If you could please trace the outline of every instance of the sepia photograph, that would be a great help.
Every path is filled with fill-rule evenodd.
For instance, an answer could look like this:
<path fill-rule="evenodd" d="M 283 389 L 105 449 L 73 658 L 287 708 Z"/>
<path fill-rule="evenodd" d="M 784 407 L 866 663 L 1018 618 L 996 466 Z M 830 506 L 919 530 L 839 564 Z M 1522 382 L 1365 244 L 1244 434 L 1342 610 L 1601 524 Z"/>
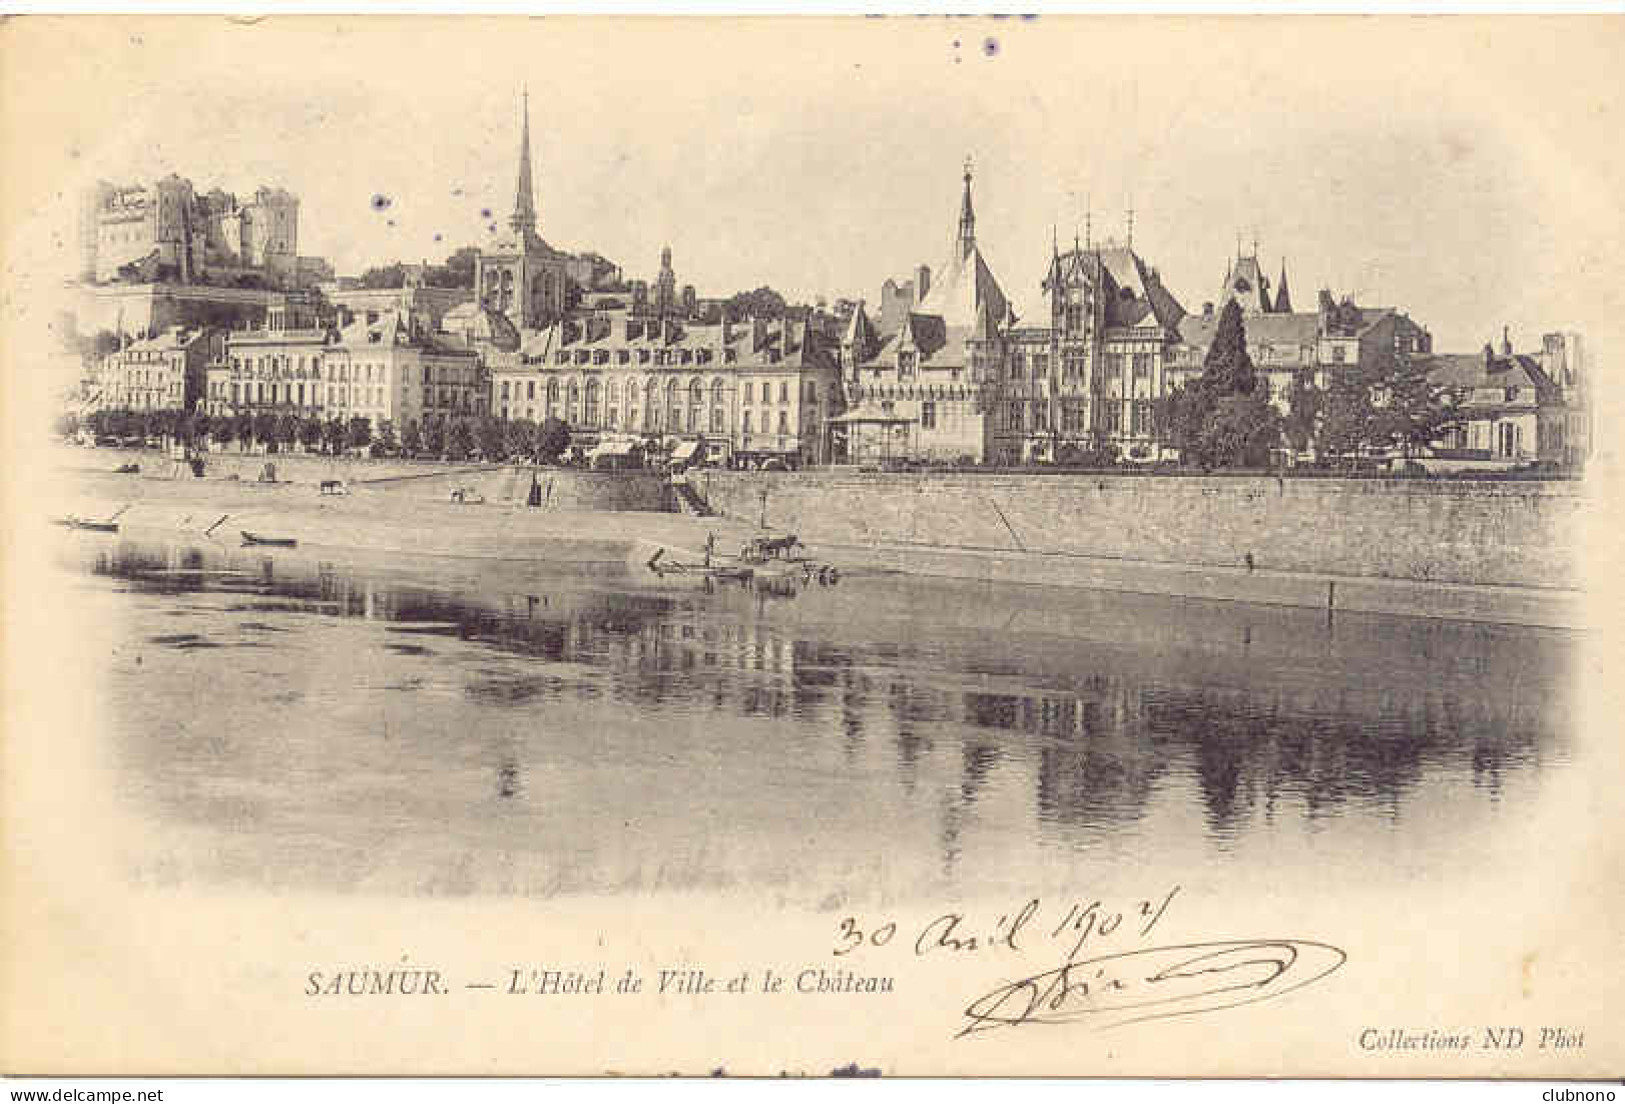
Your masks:
<path fill-rule="evenodd" d="M 0 23 L 0 350 L 5 590 L 0 855 L 0 1066 L 13 1075 L 1093 1076 L 1617 1079 L 1622 1069 L 1622 862 L 1617 467 L 1625 325 L 1625 21 L 1599 16 L 1037 16 L 13 16 Z"/>

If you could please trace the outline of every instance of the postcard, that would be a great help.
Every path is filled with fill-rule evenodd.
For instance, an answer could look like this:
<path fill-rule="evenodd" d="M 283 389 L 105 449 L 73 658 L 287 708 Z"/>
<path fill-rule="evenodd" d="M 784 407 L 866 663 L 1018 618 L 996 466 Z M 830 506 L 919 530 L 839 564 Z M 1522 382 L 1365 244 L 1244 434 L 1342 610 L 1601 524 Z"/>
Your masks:
<path fill-rule="evenodd" d="M 1598 1078 L 1620 1073 L 1622 856 L 1617 465 L 1625 301 L 1620 19 L 1613 17 L 14 17 L 0 25 L 0 258 L 3 262 L 4 766 L 0 773 L 0 1066 L 13 1074 L 996 1075 Z"/>

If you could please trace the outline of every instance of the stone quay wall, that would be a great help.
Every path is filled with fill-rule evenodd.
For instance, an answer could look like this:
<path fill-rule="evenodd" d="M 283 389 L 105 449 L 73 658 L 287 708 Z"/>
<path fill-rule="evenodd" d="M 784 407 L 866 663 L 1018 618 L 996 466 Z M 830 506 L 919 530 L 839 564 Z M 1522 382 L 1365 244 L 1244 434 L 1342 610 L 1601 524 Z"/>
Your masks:
<path fill-rule="evenodd" d="M 1586 500 L 1577 482 L 1294 478 L 1251 476 L 1006 475 L 705 471 L 692 476 L 693 486 L 715 510 L 739 520 L 795 532 L 805 541 L 843 546 L 922 547 L 1096 558 L 1111 561 L 1185 565 L 1434 583 L 1564 589 L 1576 587 Z"/>
<path fill-rule="evenodd" d="M 406 500 L 446 501 L 456 488 L 492 503 L 526 503 L 534 480 L 544 505 L 562 509 L 671 512 L 676 509 L 674 492 L 661 475 L 652 471 L 600 471 L 521 464 L 456 464 L 444 462 L 334 457 L 296 453 L 259 454 L 228 451 L 206 453 L 203 479 L 196 480 L 188 466 L 157 450 L 96 448 L 64 450 L 64 466 L 74 470 L 111 471 L 129 462 L 140 466 L 142 478 L 193 480 L 258 482 L 267 464 L 273 465 L 276 482 L 318 487 L 323 481 L 341 480 L 351 493 L 391 496 Z"/>

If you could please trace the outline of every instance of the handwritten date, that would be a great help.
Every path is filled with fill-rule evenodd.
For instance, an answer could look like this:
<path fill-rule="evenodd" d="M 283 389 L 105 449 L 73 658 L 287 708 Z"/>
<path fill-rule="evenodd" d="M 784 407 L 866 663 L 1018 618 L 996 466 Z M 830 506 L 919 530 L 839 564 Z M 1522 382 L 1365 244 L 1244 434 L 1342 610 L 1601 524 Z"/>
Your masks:
<path fill-rule="evenodd" d="M 1028 942 L 1044 939 L 1070 944 L 1068 958 L 1075 958 L 1091 940 L 1107 939 L 1120 931 L 1142 938 L 1149 937 L 1181 889 L 1176 885 L 1160 897 L 1141 899 L 1124 908 L 1111 908 L 1100 900 L 1068 902 L 1064 908 L 1046 910 L 1041 899 L 1036 897 L 988 922 L 988 918 L 974 919 L 962 912 L 946 912 L 930 920 L 913 934 L 912 951 L 919 958 L 936 953 L 962 954 L 1000 950 L 1021 953 Z M 850 915 L 840 922 L 832 955 L 839 958 L 865 947 L 884 948 L 899 935 L 899 922 L 889 919 L 869 928 Z"/>

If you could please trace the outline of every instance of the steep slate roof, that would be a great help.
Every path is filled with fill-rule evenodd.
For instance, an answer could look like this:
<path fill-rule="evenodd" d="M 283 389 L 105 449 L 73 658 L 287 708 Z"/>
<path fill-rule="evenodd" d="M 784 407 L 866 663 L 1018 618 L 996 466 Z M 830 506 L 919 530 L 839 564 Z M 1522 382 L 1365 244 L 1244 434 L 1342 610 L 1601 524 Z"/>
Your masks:
<path fill-rule="evenodd" d="M 340 343 L 348 345 L 365 345 L 372 344 L 393 345 L 410 335 L 403 323 L 398 310 L 379 312 L 376 322 L 368 322 L 365 316 L 360 316 L 339 330 Z M 370 336 L 375 331 L 380 335 L 377 342 L 372 341 Z"/>
<path fill-rule="evenodd" d="M 1187 314 L 1179 301 L 1135 252 L 1125 246 L 1106 245 L 1089 248 L 1076 247 L 1053 257 L 1044 284 L 1077 279 L 1081 267 L 1092 264 L 1098 257 L 1103 277 L 1099 291 L 1103 301 L 1106 326 L 1127 328 L 1156 325 L 1172 333 Z M 1042 284 L 1015 316 L 1026 328 L 1043 328 L 1052 324 L 1048 292 Z"/>
<path fill-rule="evenodd" d="M 977 247 L 973 245 L 965 257 L 957 247 L 939 274 L 934 274 L 927 295 L 912 313 L 940 317 L 946 325 L 971 327 L 977 324 L 983 303 L 988 304 L 996 317 L 1002 321 L 1009 314 L 1008 300 Z"/>
<path fill-rule="evenodd" d="M 1247 314 L 1268 312 L 1272 309 L 1267 293 L 1267 281 L 1256 256 L 1244 256 L 1238 258 L 1228 269 L 1216 303 L 1216 310 L 1221 309 L 1225 301 L 1235 298 Z"/>
<path fill-rule="evenodd" d="M 503 351 L 515 351 L 520 345 L 518 330 L 506 316 L 471 300 L 453 307 L 441 319 L 441 330 L 465 338 L 475 343 L 488 343 Z"/>
<path fill-rule="evenodd" d="M 1283 257 L 1273 310 L 1276 313 L 1292 313 L 1292 308 L 1285 261 Z"/>
<path fill-rule="evenodd" d="M 861 359 L 867 356 L 876 343 L 875 331 L 865 311 L 864 304 L 860 301 L 854 308 L 843 337 L 843 343 L 852 347 L 855 355 Z"/>
<path fill-rule="evenodd" d="M 1301 313 L 1244 315 L 1242 324 L 1249 347 L 1265 344 L 1278 345 L 1315 345 L 1319 335 L 1319 317 L 1317 313 Z M 1178 328 L 1180 339 L 1188 345 L 1205 348 L 1210 345 L 1219 322 L 1220 312 L 1216 311 L 1212 316 L 1187 315 L 1180 322 Z"/>
<path fill-rule="evenodd" d="M 184 348 L 196 341 L 202 334 L 202 330 L 191 330 L 183 326 L 172 326 L 152 336 L 134 341 L 123 351 L 156 352 Z"/>
<path fill-rule="evenodd" d="M 580 350 L 710 350 L 719 354 L 725 349 L 734 351 L 737 359 L 728 363 L 720 357 L 708 364 L 620 366 L 653 369 L 680 367 L 777 369 L 830 366 L 828 354 L 810 337 L 807 321 L 788 320 L 754 323 L 751 319 L 726 326 L 722 323 L 666 323 L 653 319 L 643 321 L 623 312 L 586 319 L 570 319 L 523 333 L 520 354 L 533 367 L 552 367 L 552 353 Z M 755 342 L 759 330 L 761 345 Z"/>
<path fill-rule="evenodd" d="M 1441 386 L 1466 389 L 1515 387 L 1532 389 L 1541 400 L 1552 400 L 1560 397 L 1560 391 L 1534 357 L 1523 354 L 1493 356 L 1486 365 L 1485 356 L 1481 354 L 1440 354 L 1416 358 L 1415 362 L 1427 370 L 1430 381 Z"/>

